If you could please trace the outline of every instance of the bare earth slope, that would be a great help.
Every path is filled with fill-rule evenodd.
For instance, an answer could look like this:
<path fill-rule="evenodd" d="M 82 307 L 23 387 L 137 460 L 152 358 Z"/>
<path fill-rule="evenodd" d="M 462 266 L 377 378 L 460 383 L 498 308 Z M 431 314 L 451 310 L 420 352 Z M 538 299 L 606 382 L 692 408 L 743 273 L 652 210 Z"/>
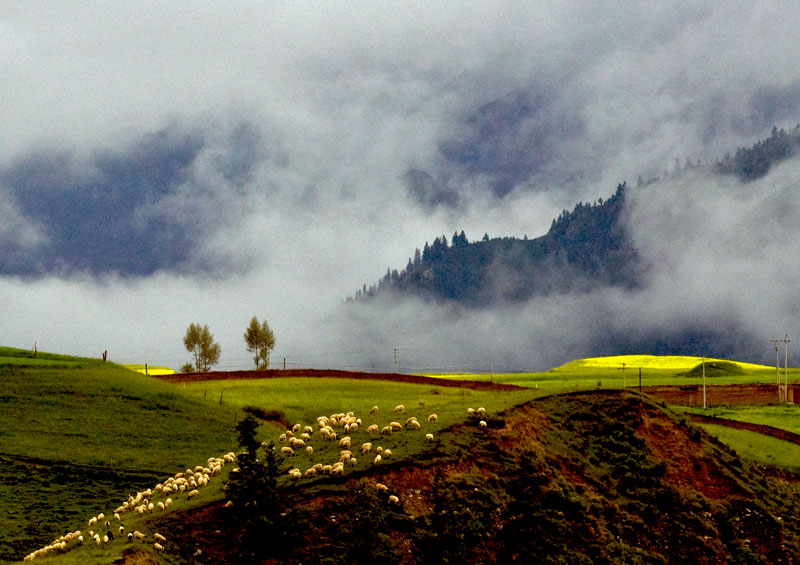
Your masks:
<path fill-rule="evenodd" d="M 627 392 L 601 391 L 543 398 L 489 418 L 485 431 L 472 419 L 446 430 L 427 451 L 413 459 L 395 460 L 374 471 L 292 484 L 283 489 L 284 532 L 271 543 L 265 542 L 260 562 L 363 562 L 436 563 L 448 562 L 595 563 L 795 563 L 800 551 L 800 525 L 794 510 L 800 502 L 796 476 L 749 466 L 707 434 L 646 397 Z M 176 552 L 188 560 L 202 556 L 201 562 L 235 562 L 246 534 L 233 527 L 236 512 L 219 504 L 198 510 L 171 523 Z M 388 486 L 386 494 L 376 490 L 377 482 Z"/>

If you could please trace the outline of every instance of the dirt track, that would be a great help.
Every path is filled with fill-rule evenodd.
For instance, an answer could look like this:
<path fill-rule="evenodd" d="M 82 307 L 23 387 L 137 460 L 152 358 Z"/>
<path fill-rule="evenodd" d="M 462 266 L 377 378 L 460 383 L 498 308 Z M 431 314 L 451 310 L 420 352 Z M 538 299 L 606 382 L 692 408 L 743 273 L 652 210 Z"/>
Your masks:
<path fill-rule="evenodd" d="M 310 377 L 323 378 L 336 378 L 366 380 L 386 380 L 390 381 L 444 387 L 467 388 L 475 390 L 493 390 L 500 391 L 521 390 L 525 388 L 515 385 L 473 381 L 442 379 L 404 374 L 392 373 L 371 373 L 335 370 L 301 369 L 289 369 L 285 370 L 243 371 L 196 373 L 178 373 L 167 375 L 157 375 L 156 378 L 172 383 L 187 383 L 214 380 L 288 378 Z"/>
<path fill-rule="evenodd" d="M 777 385 L 768 384 L 748 384 L 746 385 L 710 385 L 706 387 L 706 405 L 758 405 L 779 403 Z M 652 395 L 669 404 L 688 406 L 703 406 L 703 388 L 701 384 L 693 384 L 691 385 L 658 386 L 642 387 L 642 392 Z M 794 402 L 795 385 L 789 385 L 789 401 Z"/>
<path fill-rule="evenodd" d="M 800 445 L 800 435 L 789 431 L 767 425 L 757 424 L 717 417 L 689 413 L 688 416 L 695 422 L 702 423 L 720 425 L 737 429 L 755 432 Z"/>

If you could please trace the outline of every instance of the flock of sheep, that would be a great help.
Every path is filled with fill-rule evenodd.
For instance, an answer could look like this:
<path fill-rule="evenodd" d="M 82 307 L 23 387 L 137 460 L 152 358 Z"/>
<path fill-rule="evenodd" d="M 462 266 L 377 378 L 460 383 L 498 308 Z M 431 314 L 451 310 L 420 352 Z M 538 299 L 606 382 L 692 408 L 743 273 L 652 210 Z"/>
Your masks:
<path fill-rule="evenodd" d="M 277 441 L 281 444 L 280 453 L 289 458 L 303 453 L 313 458 L 316 451 L 311 438 L 318 438 L 317 451 L 325 448 L 325 442 L 338 446 L 338 453 L 334 454 L 335 460 L 326 462 L 319 457 L 320 461 L 310 466 L 304 471 L 295 466 L 288 470 L 291 479 L 312 478 L 320 474 L 339 476 L 343 475 L 346 469 L 356 467 L 359 462 L 353 451 L 357 445 L 354 440 L 363 425 L 362 419 L 358 417 L 352 412 L 319 416 L 316 420 L 316 428 L 298 423 L 280 435 Z M 373 464 L 377 465 L 392 456 L 392 450 L 378 445 L 373 450 L 373 444 L 378 438 L 390 435 L 403 429 L 412 431 L 421 429 L 422 425 L 416 416 L 410 416 L 403 425 L 397 421 L 392 421 L 382 427 L 374 423 L 367 426 L 362 434 L 362 441 L 356 452 L 363 456 L 370 457 L 374 454 Z M 373 420 L 378 419 L 379 407 L 374 405 L 370 411 Z M 394 411 L 396 415 L 406 412 L 405 405 L 396 405 Z M 427 422 L 435 422 L 438 418 L 437 414 L 430 414 L 427 418 Z M 427 441 L 434 441 L 434 435 L 428 432 L 425 437 Z"/>
<path fill-rule="evenodd" d="M 279 436 L 280 451 L 287 458 L 303 453 L 312 458 L 315 451 L 313 443 L 317 440 L 318 452 L 330 451 L 322 441 L 338 447 L 338 453 L 332 462 L 319 461 L 303 471 L 295 465 L 287 472 L 293 481 L 323 474 L 342 476 L 347 467 L 354 468 L 359 463 L 352 450 L 357 444 L 354 440 L 362 426 L 362 420 L 352 412 L 317 417 L 317 429 L 309 425 L 296 424 Z M 207 485 L 211 479 L 220 475 L 223 466 L 236 461 L 236 454 L 230 452 L 221 457 L 209 458 L 206 466 L 199 465 L 192 469 L 187 469 L 150 488 L 132 495 L 113 512 L 114 526 L 120 539 L 127 537 L 128 543 L 147 541 L 147 535 L 136 530 L 125 533 L 124 514 L 134 512 L 140 515 L 167 510 L 173 503 L 173 499 L 183 495 L 189 500 L 199 495 L 199 489 Z M 402 430 L 417 431 L 424 425 L 415 416 L 410 416 L 403 424 L 394 420 L 383 426 L 373 423 L 365 428 L 366 437 L 357 450 L 360 456 L 371 457 L 375 466 L 392 457 L 392 450 L 379 445 L 372 447 L 378 441 Z M 63 552 L 84 544 L 85 538 L 80 530 L 65 534 L 50 544 L 28 554 L 23 561 L 29 561 L 57 552 Z M 99 546 L 114 542 L 110 520 L 102 512 L 88 520 L 88 539 Z M 477 409 L 467 408 L 469 419 L 478 419 L 478 429 L 487 430 L 486 409 L 482 407 Z M 388 503 L 398 505 L 401 499 L 395 494 L 390 494 L 387 486 L 376 482 L 377 491 L 385 495 Z M 152 536 L 152 547 L 159 552 L 165 549 L 166 537 L 155 532 Z M 378 419 L 379 407 L 374 405 L 370 411 L 373 420 Z M 396 415 L 406 412 L 405 406 L 401 404 L 393 408 Z M 428 423 L 435 423 L 439 416 L 432 412 L 427 418 Z M 434 433 L 425 433 L 426 442 L 435 442 Z M 92 528 L 105 528 L 106 533 L 95 532 Z M 229 508 L 233 505 L 229 500 L 224 506 Z"/>
<path fill-rule="evenodd" d="M 147 535 L 137 530 L 126 533 L 123 518 L 125 514 L 134 512 L 140 515 L 167 510 L 173 503 L 173 499 L 185 494 L 187 499 L 191 499 L 199 495 L 199 489 L 207 485 L 211 479 L 220 475 L 223 466 L 236 461 L 236 456 L 232 451 L 223 456 L 208 458 L 206 466 L 199 465 L 192 469 L 187 469 L 150 488 L 132 495 L 115 509 L 113 516 L 113 530 L 117 531 L 120 539 L 127 537 L 128 543 L 147 541 Z M 30 561 L 57 552 L 64 552 L 81 545 L 86 541 L 100 546 L 113 542 L 115 538 L 112 528 L 112 521 L 102 512 L 88 519 L 88 541 L 80 531 L 70 532 L 51 543 L 28 554 L 23 560 Z M 157 551 L 163 551 L 166 538 L 157 532 L 152 535 L 152 547 Z M 96 533 L 93 528 L 100 530 Z M 100 535 L 104 528 L 105 533 Z"/>
<path fill-rule="evenodd" d="M 392 421 L 384 425 L 372 423 L 365 428 L 366 437 L 358 431 L 362 429 L 363 421 L 351 412 L 316 417 L 316 431 L 313 426 L 298 423 L 280 435 L 278 439 L 279 444 L 289 444 L 280 446 L 280 452 L 286 459 L 304 454 L 312 460 L 316 457 L 318 462 L 311 464 L 310 460 L 304 471 L 298 466 L 291 467 L 287 472 L 292 480 L 311 479 L 323 474 L 335 476 L 342 476 L 348 468 L 355 468 L 359 463 L 356 454 L 363 459 L 371 460 L 373 465 L 380 465 L 393 455 L 391 449 L 375 444 L 404 429 L 408 431 L 418 431 L 424 426 L 415 415 L 405 419 L 405 425 L 398 421 Z M 467 408 L 469 419 L 478 419 L 478 429 L 487 430 L 486 409 L 482 407 L 477 409 Z M 399 504 L 400 500 L 397 495 L 389 493 L 385 485 L 377 482 L 376 487 L 379 493 L 386 494 L 388 504 Z M 327 454 L 332 450 L 325 444 L 337 446 L 338 450 L 325 461 L 323 457 L 314 456 L 324 450 Z M 374 405 L 370 411 L 370 418 L 373 422 L 378 419 L 379 407 Z M 432 412 L 427 418 L 428 424 L 438 421 L 438 415 Z M 406 412 L 405 406 L 401 404 L 394 408 L 395 415 Z M 433 433 L 425 433 L 425 441 L 432 442 L 436 439 Z"/>

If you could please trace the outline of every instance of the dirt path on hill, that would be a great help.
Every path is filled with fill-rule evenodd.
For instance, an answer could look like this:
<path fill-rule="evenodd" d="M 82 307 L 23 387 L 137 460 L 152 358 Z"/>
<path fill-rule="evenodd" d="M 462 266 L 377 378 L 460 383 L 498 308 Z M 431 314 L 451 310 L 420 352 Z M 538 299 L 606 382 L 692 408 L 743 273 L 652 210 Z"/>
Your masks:
<path fill-rule="evenodd" d="M 789 431 L 767 425 L 757 424 L 735 420 L 691 413 L 687 413 L 690 419 L 695 422 L 725 426 L 737 429 L 755 432 L 798 445 L 800 445 L 800 435 Z"/>
<path fill-rule="evenodd" d="M 315 378 L 337 378 L 363 380 L 382 380 L 414 384 L 420 384 L 441 387 L 468 388 L 474 390 L 486 390 L 503 391 L 522 390 L 526 388 L 515 385 L 492 383 L 491 382 L 443 379 L 396 373 L 372 373 L 337 370 L 298 369 L 274 370 L 194 373 L 178 373 L 166 375 L 154 375 L 154 377 L 175 384 L 217 380 L 230 380 L 310 377 Z"/>

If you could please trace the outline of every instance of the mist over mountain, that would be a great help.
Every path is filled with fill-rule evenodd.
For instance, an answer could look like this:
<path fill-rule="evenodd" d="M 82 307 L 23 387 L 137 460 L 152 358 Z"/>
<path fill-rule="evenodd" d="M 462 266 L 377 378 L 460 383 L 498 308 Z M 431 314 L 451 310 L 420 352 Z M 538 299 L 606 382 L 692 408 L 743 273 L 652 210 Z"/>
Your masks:
<path fill-rule="evenodd" d="M 230 6 L 177 2 L 159 6 L 137 1 L 111 5 L 67 0 L 44 11 L 26 2 L 6 2 L 0 27 L 0 62 L 4 78 L 0 147 L 0 344 L 95 356 L 108 349 L 111 360 L 180 366 L 187 361 L 181 338 L 190 322 L 207 323 L 222 347 L 220 368 L 247 368 L 251 362 L 240 337 L 252 315 L 269 321 L 278 341 L 272 357 L 294 367 L 393 368 L 396 348 L 401 368 L 545 368 L 580 356 L 631 348 L 707 348 L 716 355 L 753 345 L 752 359 L 770 362 L 770 339 L 799 331 L 791 243 L 798 240 L 794 124 L 800 123 L 800 72 L 794 60 L 800 14 L 777 1 L 621 4 L 602 1 L 450 5 L 413 1 L 390 7 L 367 2 L 308 6 L 271 2 Z M 467 302 L 454 301 L 425 269 L 405 279 L 407 299 L 342 304 L 360 284 L 404 269 L 413 250 L 446 235 L 449 258 L 471 255 L 470 269 L 451 269 Z M 514 276 L 516 262 L 539 270 L 539 281 Z M 612 216 L 615 188 L 627 181 L 623 206 Z M 580 252 L 586 226 L 597 232 Z"/>

